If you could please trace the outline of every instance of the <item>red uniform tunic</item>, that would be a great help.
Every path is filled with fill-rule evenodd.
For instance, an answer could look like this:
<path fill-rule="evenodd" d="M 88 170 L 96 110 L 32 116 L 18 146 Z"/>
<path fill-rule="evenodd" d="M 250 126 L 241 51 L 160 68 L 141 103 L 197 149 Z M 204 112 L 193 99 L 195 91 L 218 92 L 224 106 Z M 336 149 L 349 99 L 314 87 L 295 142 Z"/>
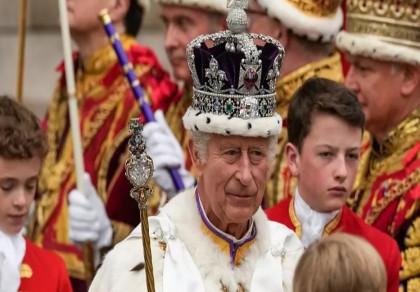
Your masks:
<path fill-rule="evenodd" d="M 36 246 L 30 241 L 26 239 L 26 250 L 21 267 L 20 275 L 21 277 L 21 283 L 18 292 L 68 292 L 72 291 L 70 281 L 63 260 L 57 255 L 51 252 Z"/>
<path fill-rule="evenodd" d="M 325 226 L 323 236 L 336 232 L 343 232 L 362 237 L 371 243 L 376 249 L 381 256 L 384 262 L 387 274 L 387 286 L 389 292 L 397 292 L 399 287 L 399 271 L 401 264 L 401 257 L 399 252 L 397 243 L 392 238 L 363 222 L 363 220 L 358 217 L 348 207 L 344 206 L 332 221 Z M 269 219 L 283 224 L 295 231 L 300 239 L 301 237 L 302 227 L 295 213 L 294 206 L 294 199 L 289 198 L 284 200 L 272 208 L 265 211 Z"/>
<path fill-rule="evenodd" d="M 387 137 L 379 146 L 375 141 L 361 156 L 358 173 L 355 183 L 355 191 L 349 202 L 354 211 L 367 223 L 392 236 L 397 242 L 402 255 L 402 267 L 400 273 L 401 291 L 420 291 L 420 109 L 416 109 L 404 120 L 388 133 Z"/>
<path fill-rule="evenodd" d="M 138 103 L 134 97 L 111 45 L 107 45 L 95 53 L 81 65 L 76 53 L 75 57 L 76 81 L 85 171 L 89 173 L 92 181 L 104 203 L 114 230 L 114 244 L 124 239 L 139 222 L 139 212 L 136 202 L 128 195 L 132 186 L 125 176 L 124 162 L 128 157 L 128 139 L 131 135 L 128 130 L 128 124 L 131 118 L 139 116 L 140 112 Z M 86 274 L 81 252 L 70 240 L 68 234 L 68 208 L 67 197 L 69 192 L 76 187 L 76 181 L 72 147 L 72 142 L 68 114 L 68 105 L 63 67 L 58 68 L 62 74 L 49 107 L 44 125 L 48 136 L 49 144 L 49 151 L 43 165 L 39 183 L 39 192 L 43 195 L 37 203 L 36 221 L 31 235 L 35 243 L 47 249 L 57 252 L 64 260 L 73 283 L 73 279 L 84 280 Z M 169 106 L 180 94 L 176 84 L 170 81 L 170 76 L 162 68 L 153 52 L 149 49 L 138 45 L 133 38 L 123 35 L 120 39 L 143 89 L 146 99 L 151 105 L 153 111 L 159 109 L 166 111 Z M 158 206 L 160 198 L 153 197 L 148 206 Z"/>

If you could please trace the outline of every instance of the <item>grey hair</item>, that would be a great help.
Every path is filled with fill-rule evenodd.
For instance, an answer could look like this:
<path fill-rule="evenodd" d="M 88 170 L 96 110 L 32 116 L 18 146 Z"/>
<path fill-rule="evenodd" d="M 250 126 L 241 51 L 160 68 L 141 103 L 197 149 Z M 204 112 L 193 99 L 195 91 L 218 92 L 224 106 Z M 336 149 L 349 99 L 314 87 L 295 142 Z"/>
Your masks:
<path fill-rule="evenodd" d="M 394 62 L 392 62 L 390 68 L 391 75 L 395 75 L 398 71 L 400 71 L 402 66 L 401 65 L 401 64 Z"/>
<path fill-rule="evenodd" d="M 194 144 L 197 149 L 199 158 L 201 161 L 205 162 L 206 160 L 208 149 L 208 144 L 211 137 L 211 133 L 204 132 L 200 131 L 191 131 L 191 138 Z"/>
<path fill-rule="evenodd" d="M 210 133 L 199 131 L 191 131 L 191 138 L 194 144 L 197 149 L 199 158 L 202 162 L 205 162 L 207 157 L 208 151 L 208 144 L 212 134 Z M 277 149 L 278 135 L 273 135 L 275 136 L 269 136 L 269 143 L 268 147 L 269 155 L 268 154 L 269 161 L 273 161 L 276 157 Z"/>
<path fill-rule="evenodd" d="M 268 149 L 269 153 L 269 160 L 272 161 L 277 158 L 276 157 L 277 152 L 278 140 L 279 136 L 277 135 L 273 136 L 269 136 L 269 145 Z"/>

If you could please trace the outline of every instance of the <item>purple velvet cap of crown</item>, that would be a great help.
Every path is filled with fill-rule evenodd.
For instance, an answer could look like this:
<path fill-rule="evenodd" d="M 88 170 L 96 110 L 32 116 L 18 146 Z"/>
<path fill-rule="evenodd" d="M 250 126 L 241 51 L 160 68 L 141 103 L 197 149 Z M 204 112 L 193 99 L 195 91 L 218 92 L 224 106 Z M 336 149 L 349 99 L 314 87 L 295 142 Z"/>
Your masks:
<path fill-rule="evenodd" d="M 277 46 L 268 42 L 263 46 L 256 46 L 261 52 L 259 58 L 261 61 L 260 84 L 254 84 L 258 82 L 257 76 L 248 79 L 244 76 L 240 76 L 240 69 L 242 62 L 245 58 L 245 54 L 242 52 L 230 52 L 226 51 L 225 46 L 226 43 L 222 43 L 209 48 L 204 41 L 200 47 L 194 48 L 195 59 L 194 60 L 196 72 L 200 84 L 204 84 L 207 82 L 206 69 L 210 67 L 210 61 L 213 57 L 219 65 L 219 70 L 223 71 L 226 75 L 227 79 L 222 87 L 222 91 L 227 91 L 233 88 L 238 89 L 241 82 L 240 78 L 245 78 L 244 86 L 257 86 L 259 93 L 264 94 L 271 93 L 269 83 L 273 79 L 267 77 L 269 70 L 278 65 L 275 61 L 280 54 L 280 52 Z"/>

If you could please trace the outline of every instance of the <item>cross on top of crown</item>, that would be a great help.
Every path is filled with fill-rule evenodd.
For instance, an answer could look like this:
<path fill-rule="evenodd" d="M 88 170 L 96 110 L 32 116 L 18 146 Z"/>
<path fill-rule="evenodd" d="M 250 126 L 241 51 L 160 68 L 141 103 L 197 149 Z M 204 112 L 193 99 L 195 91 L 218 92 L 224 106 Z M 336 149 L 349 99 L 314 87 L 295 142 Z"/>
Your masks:
<path fill-rule="evenodd" d="M 235 9 L 234 8 L 244 9 L 248 8 L 249 2 L 249 0 L 227 0 L 227 8 Z"/>

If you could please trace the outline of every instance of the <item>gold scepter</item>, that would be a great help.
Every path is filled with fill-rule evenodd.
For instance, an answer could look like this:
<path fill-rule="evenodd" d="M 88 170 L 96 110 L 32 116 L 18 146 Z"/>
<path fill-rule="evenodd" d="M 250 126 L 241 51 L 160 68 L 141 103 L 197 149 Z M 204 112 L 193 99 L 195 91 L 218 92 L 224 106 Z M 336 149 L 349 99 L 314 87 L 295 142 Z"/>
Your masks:
<path fill-rule="evenodd" d="M 143 126 L 140 122 L 139 118 L 133 118 L 129 124 L 129 131 L 133 133 L 133 134 L 128 143 L 129 146 L 130 156 L 125 162 L 126 176 L 133 186 L 129 195 L 137 201 L 140 212 L 140 217 L 142 233 L 142 239 L 146 274 L 147 288 L 148 292 L 155 292 L 152 257 L 150 242 L 148 218 L 147 211 L 147 202 L 153 192 L 153 188 L 148 184 L 153 174 L 153 162 L 150 156 L 147 154 L 145 141 L 141 134 Z"/>

